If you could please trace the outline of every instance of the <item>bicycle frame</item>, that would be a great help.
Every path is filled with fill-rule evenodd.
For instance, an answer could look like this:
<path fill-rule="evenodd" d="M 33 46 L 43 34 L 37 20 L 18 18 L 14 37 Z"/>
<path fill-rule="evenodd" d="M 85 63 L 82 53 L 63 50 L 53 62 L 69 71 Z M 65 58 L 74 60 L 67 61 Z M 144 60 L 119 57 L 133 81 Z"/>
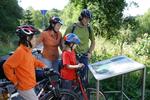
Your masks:
<path fill-rule="evenodd" d="M 86 88 L 84 87 L 80 76 L 79 73 L 77 72 L 76 76 L 77 75 L 77 79 L 76 80 L 77 80 L 77 82 L 76 81 L 77 85 L 76 86 L 78 86 L 80 88 L 80 91 L 81 91 L 84 100 L 95 100 L 96 99 L 95 97 L 96 97 L 97 94 L 97 90 L 93 88 L 88 87 Z M 106 100 L 106 98 L 102 91 L 98 91 L 100 100 Z M 79 85 L 79 86 L 78 85 Z"/>
<path fill-rule="evenodd" d="M 19 95 L 20 94 L 15 91 L 17 91 L 15 87 L 12 83 L 12 82 L 5 80 L 0 83 L 0 88 L 2 88 L 2 93 L 0 94 L 6 93 L 7 94 L 7 98 L 10 100 L 12 100 L 10 99 Z M 8 94 L 9 94 L 9 95 L 8 96 Z"/>
<path fill-rule="evenodd" d="M 88 100 L 88 97 L 84 87 L 81 80 L 80 76 L 77 74 L 77 83 L 79 84 L 81 92 L 84 98 L 84 100 Z"/>
<path fill-rule="evenodd" d="M 50 76 L 52 76 L 57 75 L 58 77 L 58 74 L 52 71 L 48 71 L 50 72 L 46 71 L 49 72 L 44 76 L 48 76 L 44 78 L 40 81 L 39 81 L 35 87 L 35 91 L 37 95 L 40 100 L 45 100 L 43 99 L 47 96 L 44 94 L 42 96 L 42 94 L 47 88 L 48 92 L 48 93 L 53 92 L 54 96 L 57 97 L 58 93 L 57 92 L 57 88 L 53 86 L 52 81 Z M 15 92 L 11 93 L 7 87 L 9 85 L 14 85 L 9 81 L 5 81 L 7 82 L 2 82 L 0 85 L 0 86 L 3 90 L 3 91 L 8 93 L 9 95 L 8 94 L 8 99 L 11 100 L 11 97 L 12 99 L 15 95 L 16 96 L 20 94 L 18 93 L 16 88 L 14 88 L 15 90 Z"/>
<path fill-rule="evenodd" d="M 35 89 L 37 90 L 38 89 L 39 90 L 37 94 L 38 98 L 44 100 L 45 97 L 43 97 L 44 95 L 42 97 L 42 93 L 47 89 L 48 89 L 48 93 L 53 92 L 55 97 L 57 97 L 58 93 L 57 94 L 57 89 L 53 84 L 53 79 L 52 81 L 51 76 L 52 76 L 54 76 L 55 76 L 55 75 L 59 77 L 58 73 L 53 73 L 52 71 L 52 75 L 51 75 L 51 73 L 51 72 L 46 75 L 48 77 L 46 77 L 42 80 L 38 82 Z M 42 87 L 39 86 L 42 85 Z M 59 80 L 58 79 L 58 81 L 59 81 Z M 57 84 L 58 84 L 58 83 L 57 82 Z"/>

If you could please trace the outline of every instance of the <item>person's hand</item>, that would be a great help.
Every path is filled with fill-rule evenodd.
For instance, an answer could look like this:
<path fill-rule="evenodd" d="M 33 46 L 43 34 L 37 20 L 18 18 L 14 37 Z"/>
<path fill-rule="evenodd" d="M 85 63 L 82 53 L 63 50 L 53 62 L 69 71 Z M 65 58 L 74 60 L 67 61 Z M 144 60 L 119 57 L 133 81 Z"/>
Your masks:
<path fill-rule="evenodd" d="M 92 55 L 90 54 L 92 53 L 88 53 L 87 57 L 88 55 L 88 59 L 90 59 Z"/>
<path fill-rule="evenodd" d="M 78 66 L 78 68 L 84 67 L 84 64 L 83 63 L 79 63 Z"/>
<path fill-rule="evenodd" d="M 18 82 L 17 82 L 15 83 L 14 84 L 15 88 L 18 84 Z"/>
<path fill-rule="evenodd" d="M 44 68 L 48 68 L 47 64 L 46 66 L 45 64 Z"/>

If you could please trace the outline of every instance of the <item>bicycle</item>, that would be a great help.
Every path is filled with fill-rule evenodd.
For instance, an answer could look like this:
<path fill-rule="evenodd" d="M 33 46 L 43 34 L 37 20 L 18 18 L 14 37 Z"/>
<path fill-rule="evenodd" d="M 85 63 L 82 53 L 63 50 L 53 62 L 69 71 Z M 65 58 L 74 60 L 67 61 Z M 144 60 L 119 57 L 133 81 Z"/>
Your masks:
<path fill-rule="evenodd" d="M 96 100 L 97 94 L 97 90 L 94 88 L 90 88 L 88 85 L 87 88 L 84 87 L 81 79 L 79 74 L 80 74 L 78 70 L 77 72 L 77 82 L 76 80 L 77 85 L 79 85 L 77 88 L 76 86 L 73 88 L 76 88 L 75 91 L 77 90 L 79 95 L 81 95 L 83 96 L 83 98 L 80 96 L 80 99 L 85 100 Z M 99 90 L 98 92 L 99 100 L 106 100 L 106 98 L 103 92 Z"/>
<path fill-rule="evenodd" d="M 75 86 L 74 87 L 73 85 L 74 91 L 79 92 L 78 90 L 79 90 L 76 86 L 78 84 L 79 84 L 80 89 L 81 91 L 81 95 L 82 93 L 83 99 L 80 95 L 80 93 L 75 93 L 79 96 L 77 97 L 80 98 L 80 100 L 84 100 L 82 99 L 87 100 L 96 100 L 97 93 L 96 95 L 97 91 L 97 90 L 93 88 L 88 87 L 87 89 L 83 86 L 81 80 L 80 75 L 78 75 L 79 73 L 79 71 L 77 71 L 77 84 L 75 82 Z M 98 91 L 99 93 L 99 97 L 100 99 L 98 100 L 106 100 L 106 98 L 102 91 Z M 33 54 L 34 54 L 37 59 L 38 57 L 41 52 L 41 50 L 35 49 Z M 62 64 L 61 62 L 60 64 Z M 79 68 L 78 70 L 80 70 Z"/>
<path fill-rule="evenodd" d="M 59 87 L 61 80 L 59 73 L 54 71 L 53 69 L 46 69 L 44 72 L 44 76 L 45 78 L 41 81 L 38 83 L 38 86 L 42 85 L 42 88 L 38 89 L 41 91 L 39 92 L 38 93 L 38 97 L 42 98 L 39 100 L 67 100 L 64 98 L 71 98 L 73 100 L 79 100 L 79 98 L 77 94 L 72 91 L 65 89 L 59 88 Z M 55 74 L 58 78 L 58 79 L 55 83 L 52 79 L 52 76 L 55 76 Z M 45 94 L 43 98 L 42 94 L 43 92 L 47 92 L 45 93 L 43 94 Z M 57 85 L 59 86 L 56 86 Z"/>
<path fill-rule="evenodd" d="M 21 100 L 21 96 L 20 98 L 18 91 L 17 93 L 17 90 L 13 84 L 11 84 L 13 83 L 5 79 L 3 79 L 2 81 L 1 79 L 0 86 L 0 100 Z"/>
<path fill-rule="evenodd" d="M 60 75 L 56 72 L 52 70 L 54 69 L 46 69 L 41 72 L 43 72 L 43 76 L 41 76 L 45 78 L 43 79 L 37 83 L 36 88 L 35 86 L 35 91 L 39 99 L 40 100 L 67 100 L 64 98 L 71 98 L 73 100 L 80 100 L 77 94 L 72 91 L 64 89 L 62 89 L 58 87 L 53 85 L 53 79 L 52 81 L 51 76 L 55 76 L 54 75 L 58 76 Z M 13 84 L 9 81 L 5 81 L 0 83 L 0 88 L 4 89 L 2 90 L 4 91 L 1 93 L 4 93 L 2 94 L 7 93 L 7 98 L 5 99 L 12 100 L 23 100 L 19 95 L 14 85 L 13 87 L 14 91 L 12 92 L 10 92 L 8 88 L 7 89 L 8 85 L 12 85 Z M 60 82 L 60 80 L 56 81 L 59 82 Z"/>

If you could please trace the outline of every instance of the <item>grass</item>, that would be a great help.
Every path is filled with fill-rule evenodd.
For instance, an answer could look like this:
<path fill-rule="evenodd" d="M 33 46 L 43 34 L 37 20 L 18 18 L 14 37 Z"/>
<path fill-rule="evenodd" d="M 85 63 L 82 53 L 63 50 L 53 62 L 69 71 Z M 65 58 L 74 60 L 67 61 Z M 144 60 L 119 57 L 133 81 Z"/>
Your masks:
<path fill-rule="evenodd" d="M 90 63 L 92 63 L 103 60 L 108 59 L 114 56 L 120 55 L 122 51 L 122 54 L 127 56 L 133 59 L 138 62 L 143 63 L 147 68 L 146 88 L 145 95 L 145 100 L 149 100 L 150 96 L 150 81 L 148 77 L 150 77 L 150 62 L 147 56 L 148 55 L 137 55 L 135 51 L 136 49 L 133 47 L 137 46 L 138 48 L 139 44 L 135 43 L 134 44 L 130 44 L 124 43 L 123 46 L 122 50 L 121 49 L 119 40 L 118 42 L 112 42 L 112 40 L 107 40 L 104 38 L 98 37 L 100 38 L 96 38 L 96 46 L 94 52 L 90 61 Z M 139 71 L 135 71 L 137 72 L 128 73 L 130 74 L 125 75 L 125 91 L 129 97 L 133 100 L 139 100 L 141 91 L 140 89 L 142 85 L 141 80 L 140 74 Z M 119 84 L 121 84 L 119 81 L 119 80 L 120 76 L 108 79 L 101 81 L 101 86 L 102 90 L 115 90 L 121 87 Z M 96 87 L 96 81 L 92 75 L 91 73 L 90 75 L 90 85 L 94 87 L 95 85 Z M 110 96 L 108 100 L 117 100 L 116 95 L 108 95 Z"/>
<path fill-rule="evenodd" d="M 120 40 L 107 40 L 104 38 L 100 37 L 96 37 L 96 44 L 95 49 L 93 53 L 91 60 L 90 58 L 90 63 L 92 63 L 103 60 L 108 59 L 114 56 L 116 56 L 122 54 L 127 56 L 133 59 L 138 62 L 143 63 L 147 68 L 146 88 L 145 95 L 145 100 L 149 100 L 150 96 L 150 79 L 149 81 L 150 73 L 150 64 L 149 57 L 146 55 L 137 55 L 135 51 L 136 51 L 136 47 L 137 49 L 140 45 L 138 43 L 128 44 L 125 42 L 122 47 L 122 49 L 121 50 L 121 45 L 119 41 Z M 126 88 L 126 92 L 132 99 L 133 100 L 139 100 L 140 88 L 141 84 L 140 83 L 139 76 L 139 72 L 134 72 L 134 73 L 127 75 L 126 82 L 125 81 Z M 9 41 L 3 42 L 0 43 L 0 56 L 5 55 L 12 51 L 13 49 L 14 51 L 18 43 L 13 41 L 18 39 L 15 37 L 9 37 Z M 118 84 L 119 82 L 115 83 L 117 82 L 115 81 L 119 79 L 119 77 L 114 77 L 116 78 L 112 78 L 105 80 L 103 80 L 101 84 L 102 84 L 101 87 L 103 90 L 113 90 L 120 87 Z M 90 85 L 93 87 L 97 86 L 96 85 L 96 81 L 91 73 L 90 74 Z M 115 100 L 115 95 L 111 95 L 111 96 L 109 100 Z M 65 31 L 63 30 L 62 30 L 63 32 Z"/>

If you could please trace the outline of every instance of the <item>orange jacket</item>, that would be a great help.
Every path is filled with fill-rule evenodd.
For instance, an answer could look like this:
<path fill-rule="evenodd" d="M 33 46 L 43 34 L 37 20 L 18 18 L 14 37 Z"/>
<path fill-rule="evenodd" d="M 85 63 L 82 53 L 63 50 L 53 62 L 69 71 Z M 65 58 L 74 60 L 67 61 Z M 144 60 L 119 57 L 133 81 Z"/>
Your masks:
<path fill-rule="evenodd" d="M 58 47 L 60 46 L 61 42 L 62 36 L 60 32 L 56 33 L 54 34 L 56 35 L 51 34 L 51 31 L 49 30 L 47 31 L 45 31 L 40 34 L 40 38 L 39 41 L 43 43 L 44 48 L 43 49 L 43 53 L 42 51 L 43 56 L 51 61 L 55 61 L 54 60 L 58 59 L 59 55 Z"/>
<path fill-rule="evenodd" d="M 13 55 L 9 57 L 7 61 L 5 62 L 3 66 L 4 72 L 7 78 L 15 84 L 17 83 L 17 88 L 20 90 L 27 90 L 32 88 L 36 85 L 35 68 L 38 67 L 44 67 L 45 65 L 45 64 L 38 60 L 32 55 L 31 50 L 27 47 L 23 45 L 20 45 L 16 50 Z"/>

